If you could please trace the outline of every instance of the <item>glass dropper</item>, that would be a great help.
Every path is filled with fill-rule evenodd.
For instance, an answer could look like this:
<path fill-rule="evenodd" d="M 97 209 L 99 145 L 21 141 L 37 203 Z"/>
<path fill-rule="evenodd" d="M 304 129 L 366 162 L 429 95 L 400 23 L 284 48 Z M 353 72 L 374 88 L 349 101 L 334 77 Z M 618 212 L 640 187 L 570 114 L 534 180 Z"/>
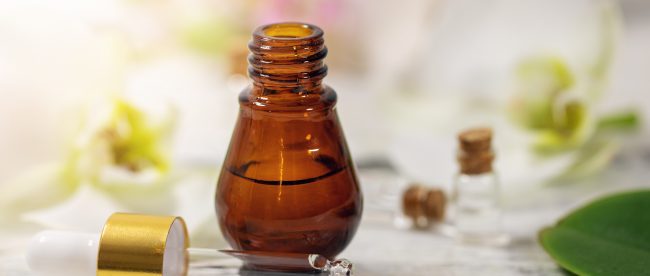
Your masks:
<path fill-rule="evenodd" d="M 37 275 L 60 276 L 88 276 L 92 275 L 103 276 L 150 275 L 173 276 L 222 275 L 226 272 L 237 271 L 242 264 L 246 267 L 267 271 L 321 271 L 333 276 L 345 276 L 353 274 L 352 263 L 346 259 L 330 260 L 318 254 L 205 249 L 206 248 L 189 248 L 189 240 L 184 221 L 179 217 L 166 217 L 120 213 L 116 213 L 109 218 L 100 235 L 65 231 L 43 231 L 36 235 L 30 243 L 26 257 L 30 270 Z"/>
<path fill-rule="evenodd" d="M 189 248 L 187 251 L 190 257 L 189 272 L 189 276 L 210 275 L 214 275 L 216 269 L 236 271 L 243 265 L 261 269 L 265 271 L 277 271 L 281 272 L 294 271 L 317 271 L 324 272 L 332 276 L 345 276 L 352 275 L 352 263 L 346 259 L 337 259 L 332 261 L 319 254 L 288 253 L 278 252 L 245 251 L 233 250 L 219 250 L 200 248 Z"/>

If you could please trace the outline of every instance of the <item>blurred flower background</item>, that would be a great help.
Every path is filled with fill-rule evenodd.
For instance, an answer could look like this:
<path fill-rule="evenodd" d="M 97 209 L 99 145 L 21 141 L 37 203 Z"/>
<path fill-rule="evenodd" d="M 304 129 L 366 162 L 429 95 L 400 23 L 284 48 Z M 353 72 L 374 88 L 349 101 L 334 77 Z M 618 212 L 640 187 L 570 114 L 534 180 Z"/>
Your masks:
<path fill-rule="evenodd" d="M 421 0 L 411 1 L 273 0 L 269 1 L 193 0 L 163 0 L 33 1 L 0 1 L 0 221 L 5 250 L 43 227 L 94 230 L 101 226 L 110 212 L 121 211 L 182 215 L 188 222 L 195 245 L 222 245 L 214 216 L 213 198 L 216 181 L 238 110 L 237 95 L 249 82 L 246 76 L 247 41 L 254 26 L 279 21 L 304 21 L 323 27 L 329 52 L 327 83 L 339 92 L 338 110 L 370 204 L 388 198 L 400 188 L 400 182 L 374 181 L 368 171 L 387 170 L 401 178 L 446 187 L 455 171 L 455 135 L 460 129 L 480 125 L 492 126 L 496 132 L 497 165 L 506 191 L 506 205 L 521 206 L 536 201 L 530 196 L 550 187 L 573 185 L 595 177 L 623 152 L 641 148 L 650 157 L 647 128 L 650 84 L 646 75 L 650 70 L 650 3 L 631 0 L 526 1 L 506 0 L 479 1 Z"/>

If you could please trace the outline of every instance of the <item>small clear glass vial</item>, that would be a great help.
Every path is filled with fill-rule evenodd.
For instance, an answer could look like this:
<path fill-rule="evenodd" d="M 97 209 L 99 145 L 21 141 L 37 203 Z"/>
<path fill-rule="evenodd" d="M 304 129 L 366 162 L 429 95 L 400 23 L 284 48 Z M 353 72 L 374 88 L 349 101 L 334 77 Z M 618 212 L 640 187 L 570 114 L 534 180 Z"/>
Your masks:
<path fill-rule="evenodd" d="M 502 224 L 502 213 L 498 178 L 492 167 L 492 163 L 494 159 L 494 153 L 491 146 L 492 132 L 490 128 L 475 128 L 460 133 L 458 137 L 459 141 L 458 160 L 460 167 L 460 172 L 455 176 L 453 186 L 451 223 L 453 227 L 453 233 L 456 239 L 462 242 L 487 245 L 504 245 L 509 242 L 509 237 L 504 231 Z"/>

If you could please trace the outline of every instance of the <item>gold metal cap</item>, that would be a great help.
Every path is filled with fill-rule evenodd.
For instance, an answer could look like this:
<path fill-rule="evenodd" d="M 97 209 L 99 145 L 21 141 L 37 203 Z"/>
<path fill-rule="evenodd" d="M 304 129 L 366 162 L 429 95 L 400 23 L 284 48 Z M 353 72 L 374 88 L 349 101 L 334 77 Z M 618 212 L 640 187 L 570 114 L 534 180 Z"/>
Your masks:
<path fill-rule="evenodd" d="M 182 218 L 171 216 L 157 216 L 121 213 L 115 213 L 107 220 L 100 237 L 97 271 L 97 276 L 142 276 L 167 275 L 186 275 L 188 261 L 186 250 L 189 245 L 189 240 L 186 225 Z"/>

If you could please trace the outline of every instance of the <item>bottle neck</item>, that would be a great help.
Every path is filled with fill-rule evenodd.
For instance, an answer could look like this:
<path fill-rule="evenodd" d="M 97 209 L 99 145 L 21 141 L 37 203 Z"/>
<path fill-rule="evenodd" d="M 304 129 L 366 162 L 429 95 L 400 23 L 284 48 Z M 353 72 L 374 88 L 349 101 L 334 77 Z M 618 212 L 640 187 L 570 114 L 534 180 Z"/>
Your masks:
<path fill-rule="evenodd" d="M 319 28 L 313 25 L 298 23 L 280 23 L 262 26 L 256 29 L 253 34 L 253 38 L 248 46 L 251 52 L 248 58 L 249 63 L 248 72 L 253 82 L 252 96 L 266 96 L 280 94 L 295 94 L 299 95 L 310 94 L 319 94 L 323 92 L 322 79 L 327 75 L 327 67 L 323 61 L 328 52 L 324 44 L 323 31 Z"/>

